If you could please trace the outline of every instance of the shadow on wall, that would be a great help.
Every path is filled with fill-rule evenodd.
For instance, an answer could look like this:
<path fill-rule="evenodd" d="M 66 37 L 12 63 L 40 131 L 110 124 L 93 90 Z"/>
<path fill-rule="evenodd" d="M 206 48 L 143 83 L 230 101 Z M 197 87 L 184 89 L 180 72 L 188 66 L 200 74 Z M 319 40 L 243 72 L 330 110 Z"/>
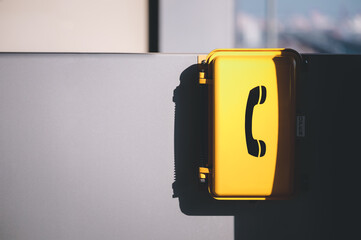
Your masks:
<path fill-rule="evenodd" d="M 175 181 L 173 184 L 174 197 L 178 197 L 181 211 L 187 215 L 234 215 L 234 204 L 231 202 L 217 201 L 210 196 L 207 189 L 207 183 L 200 183 L 198 176 L 198 168 L 205 165 L 207 157 L 207 127 L 206 108 L 207 91 L 206 86 L 198 84 L 198 66 L 195 64 L 183 71 L 180 77 L 180 84 L 174 91 L 173 100 L 175 103 L 175 136 L 174 140 L 175 156 Z"/>
<path fill-rule="evenodd" d="M 175 104 L 174 156 L 175 172 L 175 180 L 173 184 L 173 197 L 178 199 L 181 212 L 189 216 L 218 216 L 223 215 L 234 216 L 235 239 L 258 239 L 262 238 L 273 239 L 332 239 L 332 200 L 328 197 L 332 187 L 326 184 L 332 182 L 330 159 L 332 155 L 329 149 L 331 138 L 323 139 L 323 134 L 329 135 L 328 130 L 334 123 L 326 121 L 330 113 L 337 111 L 337 108 L 327 108 L 328 112 L 321 108 L 328 104 L 324 95 L 333 95 L 334 91 L 339 91 L 337 85 L 329 81 L 336 74 L 328 71 L 330 60 L 315 56 L 307 55 L 308 66 L 303 71 L 297 84 L 297 103 L 296 108 L 297 114 L 306 115 L 307 126 L 305 138 L 297 138 L 295 147 L 297 168 L 295 186 L 297 194 L 290 200 L 260 201 L 230 201 L 213 199 L 208 192 L 207 183 L 200 183 L 198 176 L 198 167 L 204 166 L 207 158 L 207 91 L 206 86 L 198 84 L 198 66 L 194 64 L 183 71 L 180 76 L 180 84 L 174 91 L 173 100 Z M 334 58 L 335 66 L 346 60 L 341 58 Z M 327 72 L 327 78 L 322 77 L 323 72 Z M 333 106 L 339 105 L 334 99 Z M 278 72 L 281 69 L 276 67 Z M 335 71 L 340 71 L 335 67 Z M 323 156 L 319 153 L 323 151 Z"/>

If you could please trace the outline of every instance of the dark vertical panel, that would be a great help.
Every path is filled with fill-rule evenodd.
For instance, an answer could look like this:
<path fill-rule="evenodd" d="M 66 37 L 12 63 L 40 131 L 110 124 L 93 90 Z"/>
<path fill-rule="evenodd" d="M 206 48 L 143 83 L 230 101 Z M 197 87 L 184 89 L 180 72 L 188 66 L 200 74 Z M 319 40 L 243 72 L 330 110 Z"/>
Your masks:
<path fill-rule="evenodd" d="M 148 10 L 149 12 L 148 17 L 149 22 L 148 20 L 149 27 L 148 25 L 149 32 L 148 37 L 149 47 L 149 52 L 159 52 L 159 0 L 148 0 Z"/>

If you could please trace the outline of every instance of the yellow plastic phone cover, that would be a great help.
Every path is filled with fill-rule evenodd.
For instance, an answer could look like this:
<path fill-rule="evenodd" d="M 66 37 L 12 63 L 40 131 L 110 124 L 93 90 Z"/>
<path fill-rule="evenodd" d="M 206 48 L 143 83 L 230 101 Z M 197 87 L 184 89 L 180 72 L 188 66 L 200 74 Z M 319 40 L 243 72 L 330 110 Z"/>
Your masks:
<path fill-rule="evenodd" d="M 295 132 L 295 94 L 296 70 L 300 61 L 299 53 L 290 49 L 219 49 L 211 52 L 207 57 L 206 62 L 208 66 L 207 78 L 211 79 L 210 87 L 211 117 L 211 158 L 209 164 L 211 171 L 209 185 L 209 191 L 214 198 L 231 200 L 244 199 L 264 200 L 269 199 L 284 199 L 290 197 L 293 191 L 294 152 Z"/>

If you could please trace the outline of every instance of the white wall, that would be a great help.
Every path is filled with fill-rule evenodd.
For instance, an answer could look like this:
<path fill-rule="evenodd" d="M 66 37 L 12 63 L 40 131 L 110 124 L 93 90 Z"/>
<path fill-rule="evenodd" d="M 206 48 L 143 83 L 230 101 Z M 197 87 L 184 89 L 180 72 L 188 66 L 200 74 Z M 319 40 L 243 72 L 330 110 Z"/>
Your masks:
<path fill-rule="evenodd" d="M 144 0 L 30 0 L 0 0 L 0 51 L 29 52 L 148 52 L 148 1 Z"/>

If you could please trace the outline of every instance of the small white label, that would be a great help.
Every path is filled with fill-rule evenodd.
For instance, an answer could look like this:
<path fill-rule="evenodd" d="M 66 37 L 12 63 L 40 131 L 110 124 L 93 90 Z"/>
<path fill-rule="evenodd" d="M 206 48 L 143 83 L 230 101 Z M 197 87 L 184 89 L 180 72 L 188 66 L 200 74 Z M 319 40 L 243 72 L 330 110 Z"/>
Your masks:
<path fill-rule="evenodd" d="M 305 116 L 297 116 L 297 120 L 296 125 L 297 129 L 296 130 L 296 136 L 299 137 L 305 137 Z"/>

